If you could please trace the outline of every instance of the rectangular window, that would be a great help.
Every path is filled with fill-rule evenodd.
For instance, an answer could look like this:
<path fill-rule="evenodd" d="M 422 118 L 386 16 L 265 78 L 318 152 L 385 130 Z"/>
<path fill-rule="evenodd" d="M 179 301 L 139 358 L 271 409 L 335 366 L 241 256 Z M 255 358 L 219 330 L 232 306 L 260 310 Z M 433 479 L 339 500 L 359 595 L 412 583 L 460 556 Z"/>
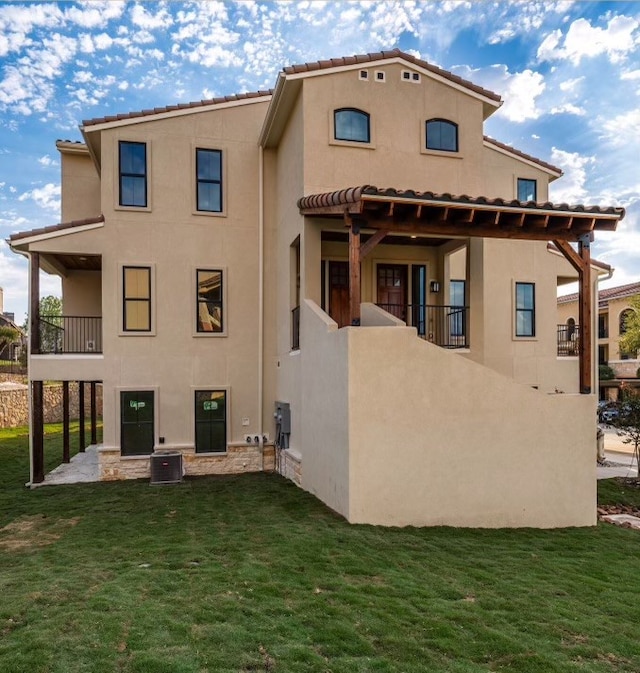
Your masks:
<path fill-rule="evenodd" d="M 537 185 L 536 180 L 518 178 L 517 183 L 517 199 L 522 202 L 526 202 L 530 201 L 537 202 Z"/>
<path fill-rule="evenodd" d="M 151 332 L 151 267 L 144 267 L 125 266 L 123 270 L 123 331 Z"/>
<path fill-rule="evenodd" d="M 146 144 L 138 142 L 119 141 L 119 202 L 120 206 L 147 207 L 147 169 Z"/>
<path fill-rule="evenodd" d="M 222 212 L 223 207 L 222 196 L 222 153 L 220 150 L 200 149 L 196 149 L 196 165 L 197 187 L 196 201 L 198 211 L 211 212 Z"/>
<path fill-rule="evenodd" d="M 516 337 L 535 337 L 535 283 L 526 283 L 516 282 L 515 292 L 516 294 Z"/>
<path fill-rule="evenodd" d="M 120 410 L 121 422 L 121 452 L 122 456 L 139 455 L 147 455 L 152 453 L 154 449 L 154 391 L 121 391 L 120 396 L 121 406 Z"/>
<path fill-rule="evenodd" d="M 226 452 L 227 448 L 226 405 L 226 391 L 217 390 L 195 391 L 195 448 L 197 453 Z"/>
<path fill-rule="evenodd" d="M 196 328 L 198 333 L 220 333 L 224 332 L 223 313 L 223 272 L 219 270 L 210 270 L 198 269 L 196 273 L 197 293 L 197 313 Z"/>
<path fill-rule="evenodd" d="M 451 306 L 449 318 L 450 322 L 450 333 L 451 337 L 464 337 L 466 329 L 465 320 L 465 290 L 466 280 L 450 280 L 450 306 Z"/>

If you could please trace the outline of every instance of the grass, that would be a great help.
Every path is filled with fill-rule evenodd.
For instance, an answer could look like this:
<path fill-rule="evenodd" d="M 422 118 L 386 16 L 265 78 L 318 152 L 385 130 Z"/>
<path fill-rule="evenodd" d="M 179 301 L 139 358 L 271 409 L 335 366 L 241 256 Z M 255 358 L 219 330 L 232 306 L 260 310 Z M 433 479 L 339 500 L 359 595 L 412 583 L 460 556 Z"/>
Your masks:
<path fill-rule="evenodd" d="M 0 491 L 0 672 L 5 673 L 167 673 L 328 672 L 337 673 L 421 671 L 463 673 L 494 671 L 530 673 L 640 671 L 638 532 L 603 524 L 591 529 L 536 530 L 392 529 L 348 525 L 308 494 L 273 474 L 191 479 L 179 486 L 151 487 L 145 482 L 90 484 L 25 490 L 28 465 L 25 430 L 0 431 L 3 485 Z M 640 504 L 640 493 L 612 481 L 602 486 L 602 501 Z M 50 467 L 60 461 L 60 427 L 51 427 L 45 452 Z"/>

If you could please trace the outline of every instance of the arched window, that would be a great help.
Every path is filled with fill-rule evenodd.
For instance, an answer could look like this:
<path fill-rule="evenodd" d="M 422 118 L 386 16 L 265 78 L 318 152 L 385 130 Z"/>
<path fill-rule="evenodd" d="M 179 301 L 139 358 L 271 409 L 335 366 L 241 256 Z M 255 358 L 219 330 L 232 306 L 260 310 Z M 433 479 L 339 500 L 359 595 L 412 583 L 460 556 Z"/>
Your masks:
<path fill-rule="evenodd" d="M 366 112 L 353 108 L 342 108 L 334 111 L 334 136 L 336 140 L 370 143 L 370 117 Z"/>
<path fill-rule="evenodd" d="M 619 320 L 619 334 L 620 336 L 624 335 L 627 331 L 627 321 L 630 316 L 634 313 L 633 309 L 629 308 L 624 310 L 620 313 Z M 637 354 L 638 353 L 631 351 L 626 351 L 620 346 L 620 360 L 635 359 Z"/>
<path fill-rule="evenodd" d="M 621 335 L 625 334 L 627 330 L 626 323 L 627 319 L 633 314 L 633 309 L 625 309 L 620 313 L 619 322 L 619 334 Z"/>
<path fill-rule="evenodd" d="M 458 152 L 458 125 L 448 120 L 440 119 L 431 119 L 426 122 L 426 148 L 432 150 Z"/>

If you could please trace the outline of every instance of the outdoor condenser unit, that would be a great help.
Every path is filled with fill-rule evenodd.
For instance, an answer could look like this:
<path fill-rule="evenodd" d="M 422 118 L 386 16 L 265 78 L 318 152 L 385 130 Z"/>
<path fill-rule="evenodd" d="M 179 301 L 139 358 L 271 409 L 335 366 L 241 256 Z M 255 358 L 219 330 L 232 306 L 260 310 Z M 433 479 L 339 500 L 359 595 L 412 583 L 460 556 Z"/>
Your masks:
<path fill-rule="evenodd" d="M 182 454 L 179 452 L 153 452 L 150 457 L 151 478 L 150 483 L 158 485 L 163 484 L 176 484 L 182 482 Z"/>

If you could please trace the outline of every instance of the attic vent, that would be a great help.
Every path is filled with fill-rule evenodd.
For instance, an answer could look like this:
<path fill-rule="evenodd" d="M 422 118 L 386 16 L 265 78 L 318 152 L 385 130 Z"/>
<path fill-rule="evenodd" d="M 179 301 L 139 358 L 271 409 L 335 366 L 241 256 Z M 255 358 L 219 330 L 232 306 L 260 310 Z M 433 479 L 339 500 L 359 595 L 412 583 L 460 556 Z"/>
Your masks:
<path fill-rule="evenodd" d="M 385 82 L 386 77 L 384 71 L 375 71 L 375 81 L 378 82 Z"/>
<path fill-rule="evenodd" d="M 367 70 L 360 70 L 359 73 L 359 79 L 362 80 L 368 80 L 369 78 L 369 74 Z"/>
<path fill-rule="evenodd" d="M 414 83 L 419 83 L 421 80 L 421 74 L 416 72 L 404 70 L 401 73 L 401 77 L 402 81 L 406 81 Z"/>
<path fill-rule="evenodd" d="M 155 452 L 150 456 L 151 478 L 150 482 L 152 485 L 171 484 L 176 484 L 182 482 L 182 454 L 179 452 Z"/>

